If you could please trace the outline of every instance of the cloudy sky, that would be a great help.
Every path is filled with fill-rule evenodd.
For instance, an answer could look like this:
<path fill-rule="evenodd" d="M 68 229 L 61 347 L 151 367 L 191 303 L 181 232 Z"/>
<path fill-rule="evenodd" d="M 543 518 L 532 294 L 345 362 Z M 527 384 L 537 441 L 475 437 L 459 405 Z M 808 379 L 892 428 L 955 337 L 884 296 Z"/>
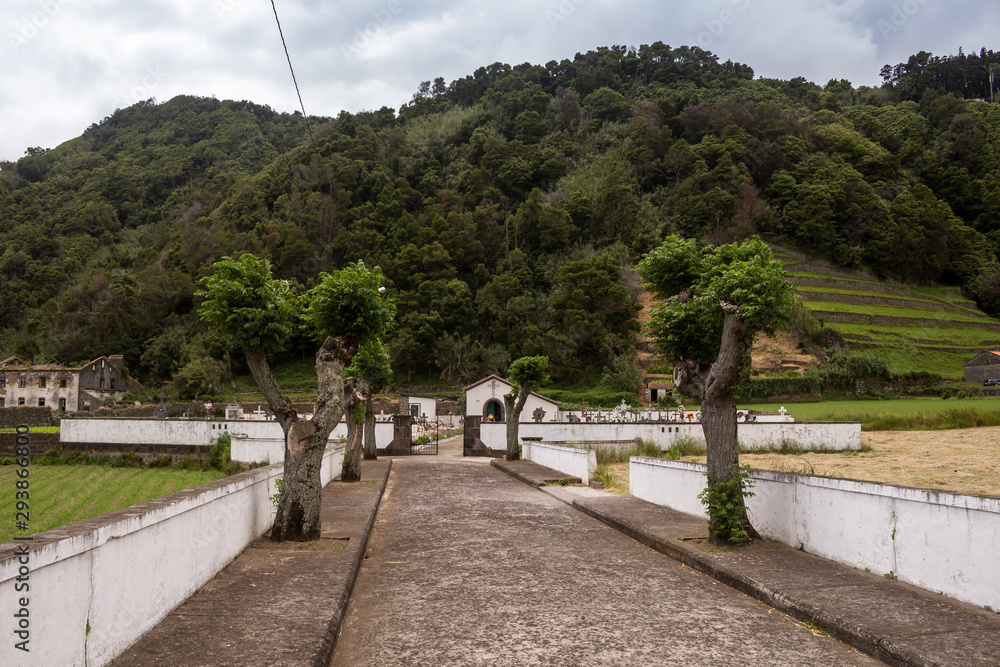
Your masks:
<path fill-rule="evenodd" d="M 409 100 L 421 81 L 441 76 L 450 82 L 492 62 L 544 64 L 604 45 L 697 44 L 721 56 L 751 65 L 758 76 L 785 78 L 803 76 L 822 85 L 832 78 L 847 78 L 855 84 L 878 85 L 881 66 L 900 62 L 921 49 L 940 55 L 1000 46 L 1000 3 L 992 0 L 507 0 L 275 0 L 308 114 L 323 115 L 400 105 Z M 15 160 L 31 145 L 50 148 L 76 136 L 115 110 L 152 97 L 162 102 L 181 94 L 253 100 L 281 111 L 293 111 L 298 105 L 269 0 L 3 0 L 0 13 L 2 65 L 0 72 L 0 159 Z"/>

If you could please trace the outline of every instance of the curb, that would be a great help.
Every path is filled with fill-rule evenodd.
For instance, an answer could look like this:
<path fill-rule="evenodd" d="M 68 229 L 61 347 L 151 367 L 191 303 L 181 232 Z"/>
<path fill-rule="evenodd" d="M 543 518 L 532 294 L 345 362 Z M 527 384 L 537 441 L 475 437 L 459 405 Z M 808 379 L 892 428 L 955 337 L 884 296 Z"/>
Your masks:
<path fill-rule="evenodd" d="M 876 636 L 853 623 L 805 603 L 787 597 L 751 578 L 725 567 L 721 567 L 698 550 L 676 539 L 665 540 L 642 530 L 583 502 L 574 500 L 572 507 L 637 541 L 695 570 L 707 575 L 732 588 L 753 597 L 798 620 L 821 628 L 840 641 L 887 664 L 902 667 L 932 667 L 937 662 L 931 662 L 896 644 L 886 637 Z"/>
<path fill-rule="evenodd" d="M 542 487 L 550 484 L 554 485 L 564 480 L 568 480 L 568 484 L 582 484 L 582 480 L 578 477 L 567 475 L 553 469 L 544 467 L 537 464 L 531 464 L 534 468 L 545 473 L 545 476 L 539 477 L 529 476 L 519 470 L 512 464 L 523 463 L 532 463 L 529 461 L 520 461 L 510 462 L 491 459 L 490 465 L 504 473 L 532 487 Z"/>
<path fill-rule="evenodd" d="M 378 489 L 375 500 L 370 511 L 361 534 L 360 545 L 356 551 L 350 565 L 348 585 L 344 589 L 337 604 L 334 616 L 331 619 L 324 637 L 316 652 L 308 664 L 312 667 L 327 667 L 334 654 L 340 634 L 344 616 L 356 583 L 361 565 L 367 552 L 367 546 L 388 480 L 392 465 L 392 459 L 385 459 L 388 464 L 378 482 Z"/>

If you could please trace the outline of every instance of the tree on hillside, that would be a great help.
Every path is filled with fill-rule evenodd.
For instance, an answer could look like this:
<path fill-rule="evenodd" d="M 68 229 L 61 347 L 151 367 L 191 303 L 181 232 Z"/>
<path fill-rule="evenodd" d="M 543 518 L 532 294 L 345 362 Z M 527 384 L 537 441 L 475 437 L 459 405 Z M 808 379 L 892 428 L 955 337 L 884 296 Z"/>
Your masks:
<path fill-rule="evenodd" d="M 291 295 L 288 282 L 272 278 L 270 262 L 246 253 L 237 260 L 226 257 L 214 264 L 215 273 L 203 280 L 204 289 L 197 293 L 203 300 L 198 314 L 234 347 L 242 350 L 255 380 L 285 434 L 283 486 L 271 534 L 272 541 L 306 541 L 320 538 L 321 460 L 331 432 L 344 414 L 345 400 L 343 370 L 361 347 L 383 335 L 393 323 L 395 308 L 391 301 L 379 293 L 383 278 L 380 269 L 369 270 L 359 261 L 331 274 L 321 274 L 319 283 L 299 300 Z M 315 358 L 318 387 L 316 407 L 312 419 L 301 419 L 286 394 L 280 389 L 267 358 L 285 347 L 300 317 L 322 341 Z"/>
<path fill-rule="evenodd" d="M 661 354 L 672 362 L 674 383 L 684 394 L 701 399 L 702 425 L 707 445 L 710 525 L 713 541 L 738 543 L 758 536 L 749 522 L 743 498 L 743 485 L 740 473 L 734 388 L 747 377 L 753 340 L 758 332 L 773 333 L 785 320 L 793 304 L 794 288 L 785 282 L 781 263 L 773 258 L 769 247 L 756 236 L 740 244 L 699 247 L 696 241 L 670 236 L 660 247 L 644 256 L 638 268 L 648 288 L 663 301 L 653 309 L 649 330 Z"/>
<path fill-rule="evenodd" d="M 520 460 L 520 452 L 518 444 L 519 424 L 520 416 L 528 396 L 534 387 L 543 385 L 549 381 L 548 369 L 549 359 L 545 356 L 534 356 L 532 357 L 522 357 L 514 361 L 508 369 L 508 379 L 513 385 L 510 392 L 504 395 L 505 411 L 507 416 L 506 427 L 507 452 L 506 461 Z"/>

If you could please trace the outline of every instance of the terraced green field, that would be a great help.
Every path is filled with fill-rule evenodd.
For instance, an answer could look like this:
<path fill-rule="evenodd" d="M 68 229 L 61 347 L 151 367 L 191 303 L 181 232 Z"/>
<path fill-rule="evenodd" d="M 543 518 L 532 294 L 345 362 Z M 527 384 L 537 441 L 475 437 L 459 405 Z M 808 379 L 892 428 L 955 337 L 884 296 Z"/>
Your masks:
<path fill-rule="evenodd" d="M 894 372 L 927 371 L 952 379 L 962 379 L 964 363 L 984 349 L 1000 349 L 1000 321 L 983 313 L 955 287 L 913 287 L 881 281 L 860 272 L 852 273 L 826 266 L 823 262 L 809 260 L 780 250 L 775 253 L 783 262 L 789 280 L 797 284 L 797 293 L 814 315 L 826 325 L 838 331 L 852 348 L 870 350 L 885 358 Z"/>
<path fill-rule="evenodd" d="M 954 312 L 919 308 L 906 308 L 887 305 L 882 306 L 839 302 L 828 302 L 808 301 L 808 294 L 803 294 L 809 308 L 815 311 L 826 312 L 855 314 L 870 318 L 875 317 L 921 319 L 930 319 L 953 322 L 971 323 L 1000 326 L 1000 321 L 983 314 L 977 316 Z"/>
<path fill-rule="evenodd" d="M 803 297 L 815 294 L 832 294 L 862 296 L 867 296 L 877 298 L 885 298 L 888 296 L 884 293 L 859 289 L 855 290 L 849 289 L 827 287 L 800 285 L 797 290 Z M 889 298 L 911 301 L 915 303 L 928 303 L 928 298 L 909 296 L 893 295 Z"/>

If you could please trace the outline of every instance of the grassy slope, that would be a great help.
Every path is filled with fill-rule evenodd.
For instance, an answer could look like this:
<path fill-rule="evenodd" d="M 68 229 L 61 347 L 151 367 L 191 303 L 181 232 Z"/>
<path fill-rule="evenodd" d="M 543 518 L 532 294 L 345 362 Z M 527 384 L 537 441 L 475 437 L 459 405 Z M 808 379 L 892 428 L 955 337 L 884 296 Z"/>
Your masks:
<path fill-rule="evenodd" d="M 826 272 L 821 262 L 806 261 L 778 248 L 775 254 L 785 263 L 787 275 L 792 279 L 803 278 L 829 282 L 829 286 L 819 285 L 800 286 L 796 289 L 809 308 L 830 327 L 838 330 L 852 347 L 871 350 L 886 359 L 894 372 L 901 372 L 926 370 L 950 379 L 962 379 L 963 365 L 982 349 L 1000 348 L 1000 332 L 992 331 L 981 325 L 998 325 L 1000 321 L 979 311 L 973 302 L 963 297 L 956 287 L 930 287 L 908 288 L 897 284 L 883 283 L 873 277 L 859 273 L 852 276 L 833 268 Z M 857 322 L 837 323 L 824 318 L 823 313 L 836 313 L 856 316 Z M 851 297 L 882 298 L 896 301 L 880 305 L 850 303 Z M 819 293 L 843 297 L 843 301 L 811 301 L 809 297 Z M 915 321 L 908 325 L 906 319 L 936 322 L 935 326 L 921 326 Z M 933 310 L 934 305 L 946 305 L 962 312 Z M 879 318 L 906 318 L 898 322 L 887 322 Z M 857 289 L 845 288 L 845 284 L 857 284 Z M 909 307 L 894 304 L 905 300 Z M 890 293 L 878 292 L 880 286 Z"/>
<path fill-rule="evenodd" d="M 110 512 L 219 479 L 226 475 L 218 470 L 198 471 L 159 469 L 111 468 L 97 466 L 38 466 L 30 468 L 30 530 L 26 533 L 16 530 L 14 526 L 15 486 L 17 466 L 0 466 L 0 496 L 7 516 L 0 523 L 0 542 L 11 540 L 14 536 L 33 534 Z"/>

